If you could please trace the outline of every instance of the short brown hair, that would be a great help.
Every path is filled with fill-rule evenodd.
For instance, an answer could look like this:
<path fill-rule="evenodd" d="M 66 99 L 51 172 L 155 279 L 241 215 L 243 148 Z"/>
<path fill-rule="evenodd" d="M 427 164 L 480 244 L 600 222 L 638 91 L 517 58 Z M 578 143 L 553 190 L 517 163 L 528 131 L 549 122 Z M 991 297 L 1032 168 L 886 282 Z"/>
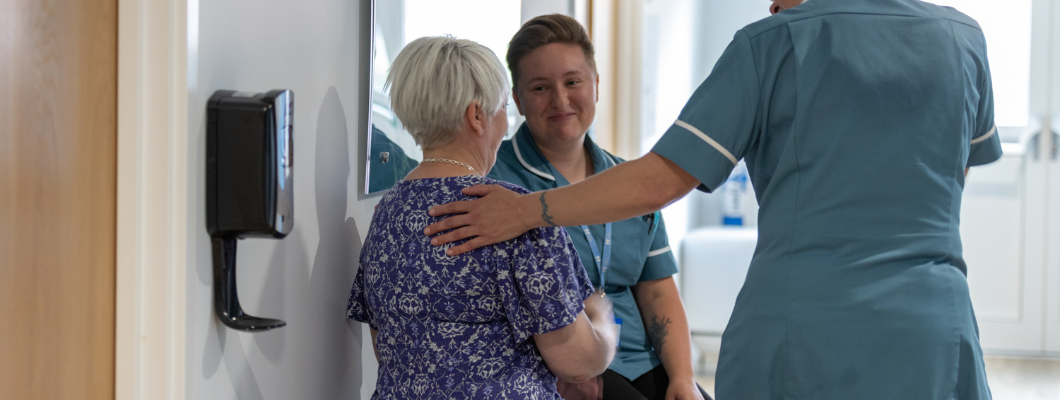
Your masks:
<path fill-rule="evenodd" d="M 519 61 L 534 50 L 553 43 L 559 43 L 575 45 L 581 48 L 587 62 L 595 75 L 598 75 L 594 55 L 594 49 L 588 33 L 578 21 L 568 16 L 560 14 L 551 14 L 536 17 L 525 23 L 509 42 L 508 50 L 506 56 L 507 64 L 512 76 L 513 85 L 517 90 L 520 73 Z"/>

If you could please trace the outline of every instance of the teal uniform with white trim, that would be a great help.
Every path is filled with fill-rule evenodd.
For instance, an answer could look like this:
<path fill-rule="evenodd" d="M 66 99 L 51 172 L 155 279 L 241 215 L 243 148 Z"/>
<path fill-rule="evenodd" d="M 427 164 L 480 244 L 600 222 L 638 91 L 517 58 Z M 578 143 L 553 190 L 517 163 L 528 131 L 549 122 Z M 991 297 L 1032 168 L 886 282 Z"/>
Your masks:
<path fill-rule="evenodd" d="M 745 158 L 760 206 L 758 246 L 723 337 L 716 383 L 718 400 L 796 399 L 991 399 L 965 274 L 976 271 L 963 260 L 959 224 L 965 168 L 993 162 L 1002 155 L 994 119 L 992 91 L 984 35 L 975 21 L 955 10 L 912 0 L 813 0 L 740 29 L 708 77 L 652 151 L 677 164 L 711 190 L 722 184 L 739 159 Z"/>
<path fill-rule="evenodd" d="M 633 380 L 661 364 L 646 335 L 643 321 L 631 290 L 638 282 L 655 280 L 671 276 L 678 272 L 677 264 L 669 245 L 661 213 L 655 213 L 612 223 L 610 261 L 607 269 L 605 291 L 612 302 L 615 316 L 622 320 L 618 352 L 608 368 L 629 379 Z M 552 167 L 533 140 L 525 122 L 511 139 L 502 142 L 495 164 L 488 177 L 513 183 L 534 191 L 546 190 L 569 185 L 568 181 Z M 582 227 L 565 227 L 592 282 L 598 288 L 601 284 L 600 269 Z M 584 140 L 596 174 L 624 161 L 599 148 L 587 134 Z M 608 252 L 605 248 L 606 224 L 588 226 L 602 260 Z"/>

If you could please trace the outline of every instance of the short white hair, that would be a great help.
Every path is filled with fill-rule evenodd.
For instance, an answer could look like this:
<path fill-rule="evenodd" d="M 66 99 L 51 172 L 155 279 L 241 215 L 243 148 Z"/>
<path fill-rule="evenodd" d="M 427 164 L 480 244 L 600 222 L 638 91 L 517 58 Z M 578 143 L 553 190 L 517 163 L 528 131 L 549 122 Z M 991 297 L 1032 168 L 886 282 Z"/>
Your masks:
<path fill-rule="evenodd" d="M 478 101 L 489 116 L 493 116 L 505 106 L 510 95 L 510 86 L 506 72 L 498 57 L 488 48 L 473 41 L 446 36 L 419 38 L 406 45 L 399 53 L 392 64 L 384 87 L 390 87 L 391 109 L 420 146 L 426 148 L 447 144 L 452 138 L 451 134 L 461 130 L 465 110 L 474 101 Z"/>

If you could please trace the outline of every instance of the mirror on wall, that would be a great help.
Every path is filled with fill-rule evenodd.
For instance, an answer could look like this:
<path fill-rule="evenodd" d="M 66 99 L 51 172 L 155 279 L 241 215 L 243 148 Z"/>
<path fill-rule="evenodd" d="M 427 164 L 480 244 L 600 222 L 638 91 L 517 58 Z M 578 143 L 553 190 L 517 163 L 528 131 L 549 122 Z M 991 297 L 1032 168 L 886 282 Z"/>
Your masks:
<path fill-rule="evenodd" d="M 388 90 L 384 86 L 391 63 L 406 44 L 420 37 L 446 35 L 475 41 L 493 50 L 503 64 L 508 42 L 521 25 L 521 0 L 383 0 L 373 2 L 373 25 L 369 126 L 367 163 L 366 193 L 375 193 L 388 189 L 400 180 L 422 160 L 422 151 L 391 110 Z M 510 134 L 514 133 L 522 119 L 515 107 L 508 107 Z"/>

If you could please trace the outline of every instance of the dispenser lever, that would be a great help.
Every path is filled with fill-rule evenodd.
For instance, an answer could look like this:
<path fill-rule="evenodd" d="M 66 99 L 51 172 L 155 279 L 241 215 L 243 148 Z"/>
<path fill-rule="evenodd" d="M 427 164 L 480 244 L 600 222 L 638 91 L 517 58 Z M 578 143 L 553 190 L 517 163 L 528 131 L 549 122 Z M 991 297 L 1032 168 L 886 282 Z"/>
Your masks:
<path fill-rule="evenodd" d="M 236 280 L 236 257 L 237 239 L 233 237 L 212 237 L 214 281 L 214 302 L 216 315 L 225 325 L 233 329 L 250 332 L 264 331 L 285 326 L 286 322 L 281 320 L 255 317 L 247 314 L 243 311 L 238 300 Z"/>

